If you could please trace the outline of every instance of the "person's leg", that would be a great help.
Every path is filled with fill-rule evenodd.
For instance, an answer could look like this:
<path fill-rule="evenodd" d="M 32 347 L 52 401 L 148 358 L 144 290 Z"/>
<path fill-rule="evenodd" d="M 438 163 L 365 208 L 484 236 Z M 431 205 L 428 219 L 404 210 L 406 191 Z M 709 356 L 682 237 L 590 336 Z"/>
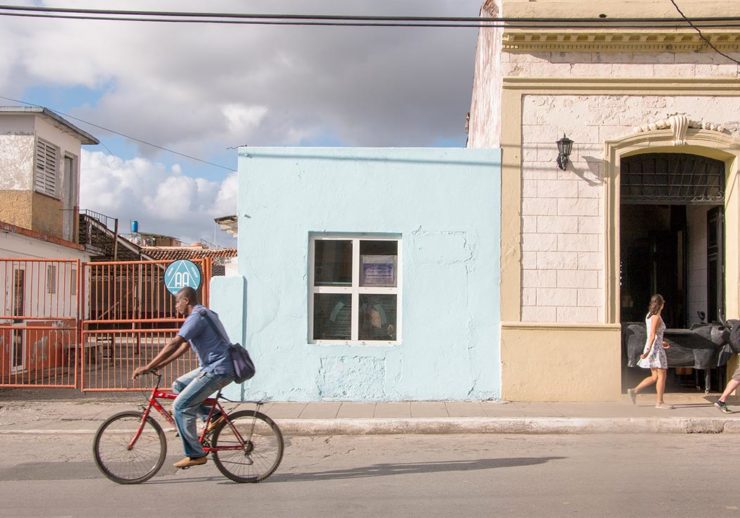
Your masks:
<path fill-rule="evenodd" d="M 723 393 L 718 401 L 723 404 L 729 396 L 740 384 L 740 365 L 739 363 L 734 372 Z"/>
<path fill-rule="evenodd" d="M 196 424 L 196 419 L 201 410 L 201 404 L 209 395 L 230 383 L 231 379 L 228 377 L 202 372 L 185 387 L 179 393 L 173 404 L 173 412 L 178 431 L 181 438 L 186 456 L 192 458 L 200 458 L 206 455 L 198 439 Z"/>
<path fill-rule="evenodd" d="M 174 394 L 178 394 L 188 385 L 200 374 L 201 370 L 198 368 L 183 375 L 178 378 L 173 382 L 172 387 L 172 391 Z"/>
<path fill-rule="evenodd" d="M 202 370 L 198 368 L 181 376 L 174 381 L 172 385 L 172 392 L 175 394 L 179 394 L 194 380 L 200 375 Z M 210 411 L 210 407 L 206 405 L 202 405 L 197 409 L 197 414 L 202 420 L 206 420 Z"/>
<path fill-rule="evenodd" d="M 656 369 L 651 369 L 651 375 L 645 378 L 634 388 L 634 392 L 637 393 L 641 390 L 655 383 L 658 378 L 657 374 Z"/>
<path fill-rule="evenodd" d="M 634 388 L 628 388 L 627 391 L 630 398 L 632 402 L 632 404 L 636 404 L 636 400 L 638 392 L 644 388 L 656 382 L 657 378 L 657 374 L 655 373 L 655 369 L 651 369 L 651 375 L 645 378 Z"/>
<path fill-rule="evenodd" d="M 729 396 L 734 390 L 740 386 L 740 368 L 738 368 L 733 375 L 731 379 L 727 384 L 724 391 L 718 400 L 714 402 L 714 406 L 724 413 L 732 413 L 732 410 L 727 406 L 726 401 Z"/>
<path fill-rule="evenodd" d="M 656 405 L 663 405 L 664 403 L 663 397 L 664 395 L 667 369 L 656 369 L 657 376 L 656 389 Z"/>
<path fill-rule="evenodd" d="M 737 389 L 740 384 L 740 379 L 733 378 L 728 382 L 724 391 L 720 397 L 718 401 L 724 403 L 725 403 L 730 394 Z"/>

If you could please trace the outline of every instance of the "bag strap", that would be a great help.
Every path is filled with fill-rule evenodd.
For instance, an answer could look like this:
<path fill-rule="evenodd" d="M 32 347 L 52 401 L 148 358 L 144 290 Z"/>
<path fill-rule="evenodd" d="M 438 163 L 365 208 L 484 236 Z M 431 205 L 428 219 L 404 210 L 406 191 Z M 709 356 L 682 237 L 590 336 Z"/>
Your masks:
<path fill-rule="evenodd" d="M 215 324 L 208 314 L 208 309 L 203 309 L 205 310 L 199 312 L 200 316 L 206 319 L 211 328 L 216 334 L 221 336 L 227 343 L 227 344 L 231 345 L 231 342 L 221 329 L 217 326 Z"/>

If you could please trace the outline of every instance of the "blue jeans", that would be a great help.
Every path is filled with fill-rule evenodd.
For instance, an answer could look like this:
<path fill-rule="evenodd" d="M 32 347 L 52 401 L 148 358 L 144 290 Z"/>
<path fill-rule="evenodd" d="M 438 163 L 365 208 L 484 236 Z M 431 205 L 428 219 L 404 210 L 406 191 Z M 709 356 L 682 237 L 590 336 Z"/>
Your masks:
<path fill-rule="evenodd" d="M 210 411 L 210 406 L 200 404 L 209 396 L 233 381 L 233 376 L 229 374 L 217 374 L 206 372 L 201 369 L 196 369 L 178 378 L 172 385 L 173 393 L 178 394 L 174 401 L 173 408 L 174 419 L 184 447 L 185 455 L 192 458 L 202 457 L 206 455 L 198 439 L 196 423 L 197 416 L 206 419 Z"/>

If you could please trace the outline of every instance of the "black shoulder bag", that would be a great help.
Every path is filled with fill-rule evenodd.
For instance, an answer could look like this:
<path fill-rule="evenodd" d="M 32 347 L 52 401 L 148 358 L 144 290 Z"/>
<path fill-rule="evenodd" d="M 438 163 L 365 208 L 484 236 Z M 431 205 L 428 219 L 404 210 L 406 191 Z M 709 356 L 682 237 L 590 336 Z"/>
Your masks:
<path fill-rule="evenodd" d="M 236 383 L 242 383 L 252 378 L 255 374 L 256 370 L 253 362 L 247 350 L 239 344 L 232 344 L 228 338 L 215 324 L 209 316 L 207 311 L 203 311 L 199 314 L 204 317 L 216 334 L 221 336 L 229 345 L 229 352 L 233 367 L 235 379 Z"/>

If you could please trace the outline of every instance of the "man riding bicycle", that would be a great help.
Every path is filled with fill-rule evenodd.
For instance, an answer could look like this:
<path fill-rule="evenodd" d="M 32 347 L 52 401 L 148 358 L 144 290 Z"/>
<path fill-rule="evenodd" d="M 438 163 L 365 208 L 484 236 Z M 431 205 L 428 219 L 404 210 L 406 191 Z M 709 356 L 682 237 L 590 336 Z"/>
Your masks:
<path fill-rule="evenodd" d="M 178 468 L 186 468 L 207 463 L 207 455 L 198 439 L 196 423 L 197 416 L 205 420 L 208 416 L 208 408 L 201 404 L 208 396 L 234 381 L 234 374 L 229 349 L 230 344 L 226 338 L 227 335 L 216 313 L 199 304 L 196 291 L 188 286 L 176 293 L 175 308 L 178 314 L 186 315 L 186 319 L 177 334 L 147 365 L 137 368 L 133 374 L 133 379 L 149 371 L 160 369 L 185 354 L 190 347 L 197 353 L 200 367 L 178 378 L 172 385 L 172 391 L 178 395 L 173 404 L 173 413 L 177 428 L 183 444 L 186 457 L 173 465 Z M 218 422 L 219 416 L 212 416 L 211 427 Z"/>

